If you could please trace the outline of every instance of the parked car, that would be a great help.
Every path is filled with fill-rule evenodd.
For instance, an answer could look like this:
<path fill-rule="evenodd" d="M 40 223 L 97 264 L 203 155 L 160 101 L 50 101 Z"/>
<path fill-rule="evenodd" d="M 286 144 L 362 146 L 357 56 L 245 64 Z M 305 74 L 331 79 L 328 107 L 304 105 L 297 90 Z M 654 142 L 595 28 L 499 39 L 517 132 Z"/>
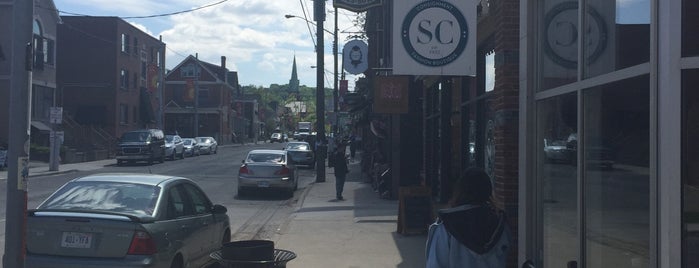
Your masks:
<path fill-rule="evenodd" d="M 571 154 L 567 146 L 567 142 L 564 140 L 554 140 L 544 139 L 544 152 L 547 162 L 556 163 L 556 162 L 565 163 L 570 163 Z"/>
<path fill-rule="evenodd" d="M 593 137 L 587 137 L 585 143 L 584 157 L 585 165 L 589 167 L 598 167 L 606 170 L 610 170 L 614 169 L 615 160 L 614 151 L 602 139 Z M 571 133 L 567 139 L 566 146 L 570 154 L 570 160 L 571 164 L 576 165 L 577 163 L 577 145 L 578 137 L 577 133 Z"/>
<path fill-rule="evenodd" d="M 170 158 L 172 160 L 176 160 L 177 156 L 178 157 L 182 159 L 186 156 L 184 156 L 184 144 L 181 137 L 178 135 L 166 135 L 165 138 L 165 146 L 166 156 Z"/>
<path fill-rule="evenodd" d="M 315 157 L 310 145 L 308 142 L 289 142 L 283 150 L 286 150 L 293 161 L 297 165 L 304 165 L 310 168 L 314 168 L 316 163 Z"/>
<path fill-rule="evenodd" d="M 288 141 L 288 137 L 286 134 L 278 133 L 273 133 L 270 138 L 270 143 L 279 142 L 286 142 Z"/>
<path fill-rule="evenodd" d="M 212 137 L 196 137 L 197 142 L 200 146 L 200 151 L 203 155 L 205 153 L 208 154 L 216 154 L 217 152 L 217 141 Z"/>
<path fill-rule="evenodd" d="M 298 187 L 298 174 L 296 166 L 290 158 L 287 151 L 283 150 L 251 150 L 247 155 L 239 169 L 238 180 L 238 195 L 243 196 L 248 190 L 255 189 L 269 189 L 282 190 L 292 196 L 294 192 Z"/>
<path fill-rule="evenodd" d="M 202 267 L 211 261 L 209 255 L 231 240 L 230 220 L 225 206 L 214 205 L 198 185 L 188 178 L 149 174 L 123 174 L 96 174 L 71 180 L 58 189 L 36 208 L 28 211 L 26 233 L 26 263 L 27 267 L 182 267 Z"/>
<path fill-rule="evenodd" d="M 125 162 L 132 163 L 139 161 L 147 161 L 150 165 L 156 160 L 163 164 L 166 153 L 165 152 L 165 137 L 161 129 L 144 129 L 142 130 L 131 131 L 123 133 L 118 143 L 118 149 L 116 153 L 117 166 Z"/>
<path fill-rule="evenodd" d="M 192 138 L 183 138 L 184 150 L 184 154 L 187 156 L 199 156 L 200 154 L 200 145 L 198 144 L 196 139 Z"/>

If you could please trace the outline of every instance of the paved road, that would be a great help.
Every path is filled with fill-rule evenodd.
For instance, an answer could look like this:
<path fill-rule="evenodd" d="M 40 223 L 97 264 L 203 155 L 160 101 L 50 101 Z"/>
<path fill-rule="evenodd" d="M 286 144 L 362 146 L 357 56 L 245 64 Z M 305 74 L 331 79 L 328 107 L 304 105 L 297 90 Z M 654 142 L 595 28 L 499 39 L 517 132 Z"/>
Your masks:
<path fill-rule="evenodd" d="M 31 175 L 29 179 L 28 198 L 28 208 L 33 208 L 64 183 L 73 178 L 94 173 L 113 172 L 140 172 L 171 175 L 187 177 L 196 181 L 216 204 L 222 204 L 228 208 L 234 240 L 251 239 L 269 239 L 282 222 L 293 212 L 293 207 L 298 201 L 298 196 L 314 179 L 314 169 L 301 169 L 299 189 L 293 198 L 289 198 L 282 194 L 261 192 L 253 196 L 240 199 L 236 196 L 237 182 L 236 178 L 240 164 L 249 150 L 266 148 L 273 149 L 283 148 L 282 144 L 241 145 L 220 147 L 217 154 L 192 157 L 174 160 L 167 160 L 161 164 L 148 165 L 144 163 L 129 165 L 117 166 L 115 161 L 107 161 L 107 165 L 92 171 L 73 172 L 61 174 L 42 176 Z M 0 255 L 4 255 L 5 239 L 5 218 L 7 185 L 6 180 L 0 180 L 0 212 Z"/>

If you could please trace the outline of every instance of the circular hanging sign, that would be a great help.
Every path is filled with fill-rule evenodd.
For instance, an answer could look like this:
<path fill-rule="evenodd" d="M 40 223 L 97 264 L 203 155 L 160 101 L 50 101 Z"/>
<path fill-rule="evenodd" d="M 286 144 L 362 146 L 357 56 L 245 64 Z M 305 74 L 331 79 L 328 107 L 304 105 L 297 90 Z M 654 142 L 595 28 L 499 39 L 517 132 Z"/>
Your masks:
<path fill-rule="evenodd" d="M 353 74 L 359 74 L 365 72 L 368 68 L 368 46 L 364 41 L 360 40 L 352 40 L 345 44 L 343 48 L 343 67 L 348 73 Z"/>
<path fill-rule="evenodd" d="M 421 64 L 432 67 L 438 67 L 446 65 L 456 60 L 463 54 L 468 42 L 469 34 L 468 25 L 466 19 L 457 7 L 446 1 L 426 1 L 418 4 L 409 10 L 403 21 L 401 28 L 401 34 L 403 46 L 410 57 Z"/>

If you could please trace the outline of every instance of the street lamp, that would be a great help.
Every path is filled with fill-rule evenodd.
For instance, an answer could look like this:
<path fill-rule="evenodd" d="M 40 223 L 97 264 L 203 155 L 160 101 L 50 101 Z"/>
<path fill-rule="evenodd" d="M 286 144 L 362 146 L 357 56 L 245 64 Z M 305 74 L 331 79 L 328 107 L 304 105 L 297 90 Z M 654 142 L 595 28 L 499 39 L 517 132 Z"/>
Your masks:
<path fill-rule="evenodd" d="M 298 18 L 303 20 L 332 35 L 334 39 L 332 48 L 333 52 L 334 59 L 333 88 L 333 111 L 336 117 L 339 109 L 338 106 L 339 105 L 338 100 L 339 100 L 338 93 L 339 82 L 338 81 L 338 14 L 338 10 L 336 7 L 334 10 L 334 33 L 321 27 L 303 17 L 292 15 L 287 14 L 284 18 Z M 332 131 L 337 134 L 337 130 L 339 129 L 337 125 L 337 119 Z M 318 48 L 322 47 L 319 43 Z M 320 31 L 317 32 L 320 33 Z M 320 73 L 320 71 L 317 72 Z"/>

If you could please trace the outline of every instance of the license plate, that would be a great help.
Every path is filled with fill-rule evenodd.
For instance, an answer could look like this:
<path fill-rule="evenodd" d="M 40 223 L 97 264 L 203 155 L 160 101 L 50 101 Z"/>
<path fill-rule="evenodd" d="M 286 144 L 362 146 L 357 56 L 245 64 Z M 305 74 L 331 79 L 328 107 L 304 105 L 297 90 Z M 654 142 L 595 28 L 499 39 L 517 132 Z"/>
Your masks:
<path fill-rule="evenodd" d="M 92 240 L 92 234 L 90 233 L 68 232 L 64 232 L 62 238 L 61 243 L 61 247 L 70 248 L 90 248 Z"/>
<path fill-rule="evenodd" d="M 258 187 L 269 187 L 269 182 L 267 181 L 258 181 Z"/>

